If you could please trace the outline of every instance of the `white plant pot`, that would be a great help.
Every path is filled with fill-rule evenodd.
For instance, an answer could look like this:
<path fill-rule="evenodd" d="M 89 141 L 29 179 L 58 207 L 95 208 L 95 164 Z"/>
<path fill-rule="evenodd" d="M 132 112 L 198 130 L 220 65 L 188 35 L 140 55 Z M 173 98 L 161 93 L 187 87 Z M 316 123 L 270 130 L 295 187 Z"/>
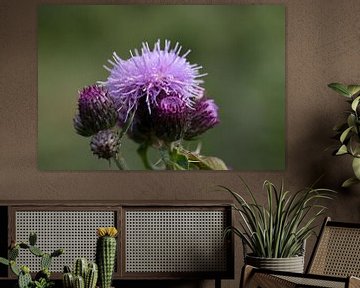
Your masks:
<path fill-rule="evenodd" d="M 259 268 L 273 270 L 278 271 L 282 271 L 302 273 L 304 272 L 304 256 L 298 256 L 286 258 L 269 258 L 257 257 L 249 255 L 245 255 L 245 263 L 252 266 Z"/>

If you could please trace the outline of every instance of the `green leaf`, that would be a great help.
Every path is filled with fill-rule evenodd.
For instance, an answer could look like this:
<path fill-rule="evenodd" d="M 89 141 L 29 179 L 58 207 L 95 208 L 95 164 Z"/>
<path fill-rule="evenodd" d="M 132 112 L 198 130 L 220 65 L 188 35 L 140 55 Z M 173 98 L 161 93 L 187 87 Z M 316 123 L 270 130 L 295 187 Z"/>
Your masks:
<path fill-rule="evenodd" d="M 200 161 L 201 163 L 210 168 L 210 170 L 228 170 L 228 169 L 225 163 L 220 158 L 209 156 L 201 156 Z"/>
<path fill-rule="evenodd" d="M 349 127 L 351 126 L 355 126 L 356 117 L 355 115 L 351 113 L 348 117 L 347 119 L 347 123 Z"/>
<path fill-rule="evenodd" d="M 336 153 L 336 155 L 343 155 L 348 153 L 348 151 L 346 145 L 342 145 L 338 150 Z"/>
<path fill-rule="evenodd" d="M 352 165 L 353 170 L 356 177 L 356 178 L 360 180 L 360 158 L 355 157 L 353 160 Z"/>
<path fill-rule="evenodd" d="M 353 178 L 350 178 L 343 182 L 342 187 L 347 188 L 353 185 L 358 184 L 360 183 L 360 180 L 355 177 L 351 177 Z"/>
<path fill-rule="evenodd" d="M 357 106 L 359 105 L 360 97 L 360 96 L 356 97 L 352 102 L 351 107 L 353 111 L 356 111 Z"/>
<path fill-rule="evenodd" d="M 5 258 L 1 257 L 0 258 L 0 263 L 5 265 L 9 265 L 9 260 Z"/>
<path fill-rule="evenodd" d="M 341 95 L 349 98 L 351 97 L 351 95 L 347 88 L 347 86 L 340 83 L 330 83 L 332 84 L 328 84 L 328 87 L 332 89 Z"/>
<path fill-rule="evenodd" d="M 171 158 L 172 161 L 179 165 L 182 169 L 187 170 L 189 170 L 189 162 L 187 156 L 183 154 L 177 153 L 172 153 Z"/>
<path fill-rule="evenodd" d="M 341 143 L 345 143 L 344 142 L 346 139 L 349 133 L 352 129 L 354 127 L 350 126 L 352 127 L 349 127 L 341 134 L 340 139 Z"/>
<path fill-rule="evenodd" d="M 351 96 L 353 96 L 360 92 L 360 85 L 348 85 L 347 88 L 348 91 Z"/>
<path fill-rule="evenodd" d="M 348 150 L 351 154 L 352 156 L 356 157 L 360 157 L 360 138 L 355 134 L 356 135 L 351 136 L 348 144 L 347 145 Z"/>

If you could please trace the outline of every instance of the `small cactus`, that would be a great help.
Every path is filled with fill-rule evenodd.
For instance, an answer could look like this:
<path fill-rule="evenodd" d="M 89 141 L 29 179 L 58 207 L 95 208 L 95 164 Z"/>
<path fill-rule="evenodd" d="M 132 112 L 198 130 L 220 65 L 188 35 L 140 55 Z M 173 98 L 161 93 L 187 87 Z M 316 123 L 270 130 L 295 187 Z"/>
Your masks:
<path fill-rule="evenodd" d="M 15 261 L 19 254 L 19 246 L 15 246 L 15 247 L 9 250 L 8 253 L 9 260 L 13 260 Z"/>
<path fill-rule="evenodd" d="M 34 255 L 39 257 L 43 256 L 44 253 L 38 248 L 39 247 L 33 246 L 32 245 L 29 247 L 29 251 Z"/>
<path fill-rule="evenodd" d="M 40 281 L 43 277 L 43 279 L 47 279 L 47 280 L 49 279 L 51 274 L 48 268 L 45 268 L 41 270 L 35 275 L 35 280 Z"/>
<path fill-rule="evenodd" d="M 19 267 L 17 266 L 15 261 L 13 260 L 12 260 L 9 262 L 10 266 L 10 267 L 12 271 L 15 275 L 19 276 L 19 275 L 21 271 Z"/>
<path fill-rule="evenodd" d="M 87 259 L 83 258 L 77 258 L 74 264 L 74 270 L 72 274 L 71 270 L 69 266 L 64 266 L 63 281 L 63 288 L 95 288 L 97 283 L 98 275 L 98 269 L 95 263 L 88 263 Z"/>
<path fill-rule="evenodd" d="M 74 279 L 73 284 L 74 286 L 72 287 L 77 288 L 85 288 L 85 285 L 84 280 L 82 276 L 75 276 Z"/>
<path fill-rule="evenodd" d="M 40 262 L 41 269 L 49 269 L 52 261 L 52 258 L 50 254 L 46 253 L 45 252 L 41 258 L 41 264 Z"/>
<path fill-rule="evenodd" d="M 18 278 L 18 284 L 19 288 L 39 287 L 50 287 L 54 283 L 50 281 L 50 273 L 49 269 L 51 264 L 52 258 L 59 256 L 63 253 L 63 249 L 59 249 L 50 254 L 42 252 L 36 245 L 37 237 L 35 233 L 30 233 L 29 240 L 29 244 L 23 242 L 17 243 L 13 240 L 11 242 L 8 253 L 8 259 L 0 257 L 0 263 L 9 266 L 12 271 Z M 35 276 L 35 281 L 33 281 L 30 274 L 30 270 L 28 266 L 22 266 L 21 268 L 17 265 L 16 260 L 19 254 L 20 249 L 28 250 L 29 252 L 38 257 L 41 257 L 41 264 L 40 262 L 41 270 Z"/>
<path fill-rule="evenodd" d="M 107 227 L 105 228 L 98 228 L 97 233 L 98 237 L 96 249 L 96 259 L 99 270 L 99 280 L 101 288 L 111 288 L 112 276 L 114 269 L 116 254 L 116 237 L 118 232 L 115 227 Z"/>
<path fill-rule="evenodd" d="M 55 251 L 51 253 L 51 257 L 57 257 L 64 253 L 64 249 L 59 249 L 55 250 Z"/>
<path fill-rule="evenodd" d="M 89 263 L 87 273 L 86 271 L 85 284 L 85 288 L 95 288 L 96 286 L 97 281 L 98 277 L 98 267 L 96 263 Z"/>
<path fill-rule="evenodd" d="M 62 278 L 63 282 L 63 287 L 66 288 L 73 288 L 74 278 L 73 274 L 70 272 L 66 272 L 68 273 L 64 273 Z"/>
<path fill-rule="evenodd" d="M 37 241 L 37 234 L 33 232 L 31 232 L 29 236 L 29 243 L 31 246 L 35 246 Z"/>
<path fill-rule="evenodd" d="M 74 274 L 77 276 L 81 276 L 84 280 L 85 278 L 86 273 L 88 266 L 88 262 L 86 258 L 80 258 L 75 261 L 74 272 Z"/>
<path fill-rule="evenodd" d="M 28 267 L 27 266 L 23 266 L 21 269 L 18 280 L 18 284 L 19 288 L 28 288 L 30 284 L 31 282 L 32 284 L 32 279 L 30 273 L 29 273 L 30 271 Z"/>

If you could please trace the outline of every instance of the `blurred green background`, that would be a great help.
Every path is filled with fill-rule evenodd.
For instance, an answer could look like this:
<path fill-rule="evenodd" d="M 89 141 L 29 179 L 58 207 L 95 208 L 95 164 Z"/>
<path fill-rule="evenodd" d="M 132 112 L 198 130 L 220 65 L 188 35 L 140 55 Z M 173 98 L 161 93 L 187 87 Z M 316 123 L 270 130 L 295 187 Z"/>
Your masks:
<path fill-rule="evenodd" d="M 183 47 L 183 53 L 188 49 L 192 50 L 188 57 L 189 63 L 196 63 L 205 67 L 200 71 L 208 73 L 204 85 L 210 98 L 214 98 L 219 107 L 221 123 L 202 135 L 202 154 L 220 157 L 234 170 L 280 170 L 285 168 L 285 8 L 281 5 L 89 5 L 85 6 L 67 5 L 41 5 L 38 9 L 38 167 L 42 170 L 102 170 L 117 169 L 104 160 L 99 160 L 91 153 L 88 138 L 81 137 L 74 132 L 72 120 L 77 108 L 78 90 L 99 80 L 105 80 L 109 74 L 103 67 L 114 51 L 123 59 L 130 58 L 129 49 L 140 48 L 142 42 L 148 41 L 151 47 L 157 39 L 170 39 L 174 45 L 177 40 Z M 144 169 L 136 153 L 137 145 L 128 140 L 123 148 L 128 165 L 135 170 Z"/>

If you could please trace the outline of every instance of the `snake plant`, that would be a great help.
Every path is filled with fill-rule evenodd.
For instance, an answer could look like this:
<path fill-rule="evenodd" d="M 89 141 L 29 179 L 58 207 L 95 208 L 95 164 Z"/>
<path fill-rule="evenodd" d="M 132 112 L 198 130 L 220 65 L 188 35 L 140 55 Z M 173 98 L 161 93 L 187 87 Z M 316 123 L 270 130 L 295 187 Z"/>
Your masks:
<path fill-rule="evenodd" d="M 232 206 L 240 215 L 239 227 L 232 226 L 226 229 L 225 234 L 232 232 L 241 238 L 244 244 L 248 246 L 252 253 L 252 256 L 271 258 L 284 258 L 296 256 L 302 254 L 304 241 L 313 233 L 316 226 L 316 219 L 325 212 L 326 207 L 318 204 L 318 200 L 325 199 L 331 199 L 334 191 L 327 189 L 322 189 L 306 188 L 294 193 L 285 190 L 282 182 L 280 189 L 275 186 L 271 181 L 266 180 L 263 186 L 266 191 L 267 197 L 267 201 L 266 205 L 261 205 L 256 199 L 253 193 L 243 180 L 246 189 L 245 190 L 252 201 L 247 201 L 243 196 L 229 188 L 224 186 L 219 186 L 231 194 L 234 198 L 236 203 Z"/>

